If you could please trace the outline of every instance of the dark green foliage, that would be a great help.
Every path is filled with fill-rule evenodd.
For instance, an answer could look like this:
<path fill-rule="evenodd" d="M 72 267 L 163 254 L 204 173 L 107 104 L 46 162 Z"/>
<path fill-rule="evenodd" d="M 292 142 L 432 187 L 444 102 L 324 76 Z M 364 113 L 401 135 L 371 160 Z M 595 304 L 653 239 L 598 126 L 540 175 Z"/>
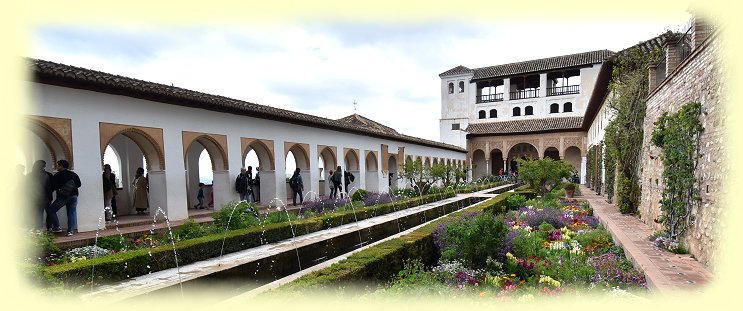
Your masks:
<path fill-rule="evenodd" d="M 180 226 L 173 231 L 174 236 L 178 240 L 184 240 L 202 237 L 208 234 L 207 230 L 202 226 L 197 224 L 193 219 L 187 220 Z"/>
<path fill-rule="evenodd" d="M 127 247 L 129 243 L 129 239 L 121 236 L 122 235 L 113 235 L 109 236 L 99 237 L 97 240 L 96 245 L 102 248 L 117 251 L 117 252 Z"/>
<path fill-rule="evenodd" d="M 233 230 L 245 228 L 258 225 L 260 222 L 259 216 L 255 211 L 253 205 L 246 202 L 247 201 L 236 202 L 232 201 L 213 213 L 212 217 L 214 218 L 214 226 L 229 230 Z"/>
<path fill-rule="evenodd" d="M 608 231 L 603 228 L 596 228 L 598 229 L 591 230 L 583 234 L 575 236 L 575 238 L 579 243 L 585 247 L 590 247 L 602 249 L 607 248 L 607 249 L 613 246 L 613 240 L 611 236 Z"/>
<path fill-rule="evenodd" d="M 58 254 L 62 251 L 54 243 L 55 236 L 54 235 L 42 232 L 34 232 L 30 234 L 33 241 L 33 249 L 40 251 L 37 255 L 42 258 L 50 256 L 52 254 Z"/>
<path fill-rule="evenodd" d="M 543 248 L 542 239 L 539 235 L 532 232 L 527 233 L 522 231 L 518 231 L 518 234 L 514 236 L 511 242 L 512 254 L 517 257 L 522 258 L 528 258 L 535 257 L 539 256 L 540 252 Z"/>
<path fill-rule="evenodd" d="M 643 125 L 646 107 L 646 100 L 648 93 L 648 66 L 656 62 L 660 54 L 659 49 L 647 54 L 635 46 L 621 55 L 617 58 L 609 88 L 613 96 L 609 99 L 608 106 L 616 117 L 607 124 L 605 131 L 605 140 L 606 150 L 612 163 L 616 163 L 618 185 L 616 195 L 617 205 L 622 213 L 637 213 L 640 193 L 639 182 L 639 173 L 640 153 L 643 141 L 644 130 Z M 614 167 L 606 166 L 607 171 L 613 173 Z M 607 182 L 613 182 L 614 178 L 607 178 Z"/>
<path fill-rule="evenodd" d="M 574 169 L 571 165 L 561 160 L 557 161 L 550 158 L 544 158 L 546 159 L 529 160 L 519 159 L 517 160 L 519 168 L 519 177 L 528 183 L 532 189 L 535 189 L 542 195 L 550 191 L 561 182 L 562 178 L 570 178 L 571 174 Z"/>
<path fill-rule="evenodd" d="M 368 191 L 367 191 L 363 189 L 359 189 L 355 191 L 351 197 L 352 201 L 361 201 L 368 195 Z"/>
<path fill-rule="evenodd" d="M 446 261 L 459 260 L 473 267 L 480 268 L 485 267 L 487 257 L 495 258 L 499 257 L 498 250 L 503 245 L 505 236 L 509 229 L 503 220 L 502 216 L 497 217 L 490 213 L 484 213 L 472 218 L 453 222 L 445 226 L 444 230 L 439 237 L 442 245 L 442 259 Z"/>
<path fill-rule="evenodd" d="M 656 127 L 653 131 L 651 140 L 654 145 L 663 149 L 662 159 L 664 167 L 663 176 L 663 190 L 660 202 L 662 214 L 657 220 L 663 224 L 664 228 L 670 239 L 677 241 L 692 223 L 693 219 L 691 212 L 694 207 L 699 205 L 701 201 L 700 192 L 695 174 L 700 155 L 700 137 L 704 129 L 699 119 L 702 112 L 702 104 L 695 102 L 689 102 L 682 106 L 680 110 L 670 116 L 666 113 L 659 117 L 656 123 Z"/>
<path fill-rule="evenodd" d="M 510 195 L 507 199 L 506 198 L 508 210 L 515 210 L 523 206 L 524 206 L 527 201 L 526 197 L 520 194 Z"/>

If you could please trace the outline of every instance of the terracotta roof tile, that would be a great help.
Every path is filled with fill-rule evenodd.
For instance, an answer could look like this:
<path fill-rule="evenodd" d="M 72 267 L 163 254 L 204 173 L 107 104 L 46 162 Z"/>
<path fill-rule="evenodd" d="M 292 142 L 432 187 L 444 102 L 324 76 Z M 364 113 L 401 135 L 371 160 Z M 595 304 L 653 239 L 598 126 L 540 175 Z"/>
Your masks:
<path fill-rule="evenodd" d="M 463 148 L 456 146 L 397 133 L 392 129 L 370 120 L 359 116 L 359 122 L 347 122 L 343 119 L 334 120 L 234 99 L 190 90 L 111 74 L 37 59 L 27 59 L 35 82 L 87 90 L 130 97 L 176 105 L 210 110 L 284 122 L 301 125 L 340 131 L 440 148 L 461 152 L 467 152 Z M 371 122 L 375 124 L 370 126 Z"/>
<path fill-rule="evenodd" d="M 580 129 L 582 124 L 583 117 L 550 117 L 546 118 L 532 119 L 481 123 L 477 123 L 469 124 L 466 131 L 472 134 L 506 134 L 540 132 L 560 130 L 567 130 Z"/>
<path fill-rule="evenodd" d="M 615 53 L 607 50 L 594 51 L 553 57 L 526 61 L 473 69 L 474 73 L 473 80 L 514 75 L 535 72 L 592 64 L 601 63 Z"/>
<path fill-rule="evenodd" d="M 472 69 L 466 67 L 461 65 L 457 66 L 444 72 L 438 75 L 441 77 L 445 76 L 463 74 L 472 72 Z"/>

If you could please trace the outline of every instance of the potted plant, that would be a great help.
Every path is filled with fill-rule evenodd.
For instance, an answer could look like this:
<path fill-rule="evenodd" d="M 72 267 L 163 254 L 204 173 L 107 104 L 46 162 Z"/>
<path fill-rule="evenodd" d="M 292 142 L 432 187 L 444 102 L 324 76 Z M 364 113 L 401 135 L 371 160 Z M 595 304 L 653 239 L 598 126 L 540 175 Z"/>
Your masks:
<path fill-rule="evenodd" d="M 576 187 L 574 183 L 567 183 L 564 188 L 566 195 L 567 198 L 572 198 L 573 196 L 575 191 L 575 187 Z"/>

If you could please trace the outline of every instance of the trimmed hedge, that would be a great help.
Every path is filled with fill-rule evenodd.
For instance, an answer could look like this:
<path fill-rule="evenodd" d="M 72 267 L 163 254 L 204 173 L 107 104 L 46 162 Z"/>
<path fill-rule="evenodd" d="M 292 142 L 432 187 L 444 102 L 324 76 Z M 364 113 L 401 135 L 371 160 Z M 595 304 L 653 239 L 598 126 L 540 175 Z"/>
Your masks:
<path fill-rule="evenodd" d="M 433 264 L 437 260 L 438 254 L 432 238 L 433 231 L 439 224 L 456 219 L 465 213 L 480 212 L 505 213 L 507 209 L 506 199 L 511 195 L 525 191 L 527 186 L 523 186 L 516 189 L 517 192 L 506 192 L 478 204 L 468 209 L 454 212 L 399 238 L 387 241 L 358 252 L 334 264 L 327 268 L 310 273 L 299 278 L 276 289 L 272 293 L 283 293 L 298 290 L 303 291 L 321 289 L 337 285 L 362 281 L 371 282 L 382 282 L 388 280 L 402 269 L 405 261 L 411 259 L 417 259 L 427 264 Z M 513 189 L 510 187 L 502 191 Z"/>
<path fill-rule="evenodd" d="M 395 202 L 359 208 L 355 210 L 334 212 L 311 218 L 292 222 L 292 227 L 287 222 L 235 230 L 177 242 L 174 246 L 170 244 L 164 244 L 156 248 L 134 250 L 103 257 L 95 258 L 42 268 L 44 274 L 61 281 L 66 286 L 74 286 L 91 282 L 91 271 L 95 271 L 94 275 L 96 283 L 108 283 L 176 267 L 176 260 L 173 249 L 177 252 L 177 262 L 180 266 L 220 256 L 220 252 L 224 240 L 224 254 L 235 252 L 287 239 L 293 237 L 292 228 L 297 236 L 318 231 L 412 207 L 437 201 L 455 196 L 454 192 L 448 191 Z M 49 285 L 49 281 L 39 280 Z"/>

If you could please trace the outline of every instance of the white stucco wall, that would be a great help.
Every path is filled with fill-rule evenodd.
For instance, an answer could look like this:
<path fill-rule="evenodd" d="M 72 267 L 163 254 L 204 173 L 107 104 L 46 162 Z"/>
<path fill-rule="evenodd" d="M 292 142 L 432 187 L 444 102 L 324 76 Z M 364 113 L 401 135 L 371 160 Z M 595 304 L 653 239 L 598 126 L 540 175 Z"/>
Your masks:
<path fill-rule="evenodd" d="M 303 126 L 244 116 L 173 105 L 121 96 L 35 83 L 29 83 L 36 115 L 71 119 L 73 140 L 74 170 L 80 177 L 83 183 L 78 206 L 78 231 L 96 230 L 98 216 L 102 215 L 103 201 L 101 174 L 101 159 L 99 122 L 163 129 L 165 171 L 149 171 L 150 185 L 150 201 L 153 213 L 157 206 L 164 208 L 171 220 L 188 218 L 187 208 L 195 195 L 194 188 L 187 188 L 186 168 L 183 151 L 182 131 L 226 135 L 229 172 L 214 171 L 215 209 L 222 203 L 240 198 L 234 191 L 234 180 L 243 164 L 240 137 L 274 140 L 275 171 L 271 171 L 269 165 L 261 163 L 261 200 L 265 203 L 276 197 L 285 202 L 291 195 L 284 178 L 285 158 L 284 141 L 309 144 L 309 170 L 303 170 L 305 191 L 319 192 L 319 171 L 317 145 L 335 146 L 338 152 L 336 162 L 345 169 L 344 148 L 356 149 L 358 153 L 358 168 L 352 171 L 357 177 L 351 187 L 388 190 L 387 177 L 381 175 L 382 162 L 380 149 L 382 144 L 388 145 L 391 153 L 396 153 L 399 147 L 405 147 L 405 155 L 419 155 L 464 161 L 466 153 L 330 130 Z M 367 149 L 377 153 L 377 169 L 369 179 L 366 175 L 365 156 Z M 122 171 L 127 174 L 137 168 L 135 163 L 130 163 L 125 167 L 122 163 Z M 59 212 L 60 219 L 64 219 L 64 212 Z M 129 176 L 123 181 L 131 183 Z M 366 185 L 371 181 L 376 185 Z"/>

